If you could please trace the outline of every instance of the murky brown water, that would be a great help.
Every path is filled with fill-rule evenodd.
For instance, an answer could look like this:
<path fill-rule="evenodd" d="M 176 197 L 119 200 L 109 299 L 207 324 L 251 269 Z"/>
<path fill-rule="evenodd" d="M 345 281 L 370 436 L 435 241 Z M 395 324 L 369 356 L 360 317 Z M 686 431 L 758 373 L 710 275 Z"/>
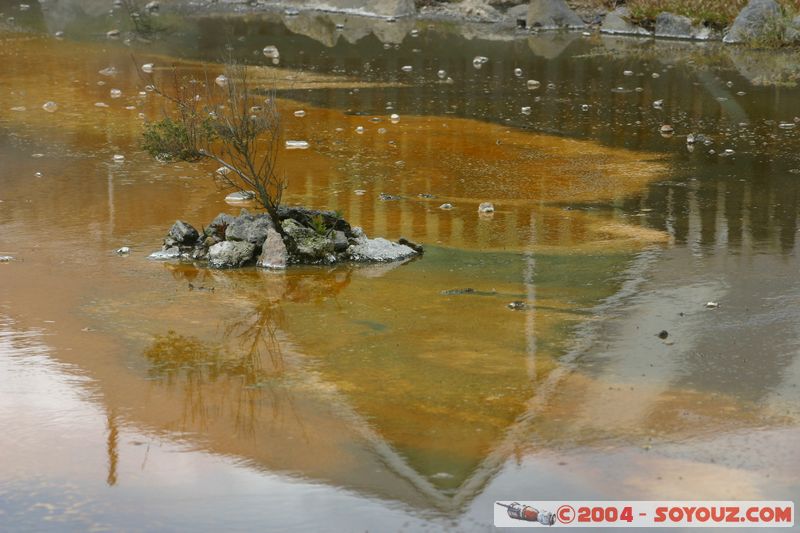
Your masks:
<path fill-rule="evenodd" d="M 462 38 L 443 26 L 409 37 L 410 26 L 380 22 L 363 32 L 352 18 L 340 35 L 303 20 L 198 18 L 174 23 L 180 30 L 146 46 L 102 39 L 113 19 L 98 14 L 78 24 L 53 8 L 33 14 L 4 3 L 27 34 L 8 29 L 0 35 L 0 254 L 16 258 L 0 265 L 0 454 L 0 521 L 17 530 L 111 529 L 342 530 L 489 530 L 495 498 L 792 499 L 797 495 L 800 402 L 796 299 L 797 142 L 795 130 L 782 128 L 800 94 L 794 88 L 762 88 L 732 70 L 732 59 L 717 57 L 700 66 L 691 48 L 661 52 L 619 41 L 550 36 L 501 42 Z M 221 211 L 236 213 L 208 178 L 212 167 L 156 163 L 137 148 L 143 118 L 159 116 L 159 103 L 147 94 L 132 60 L 214 73 L 224 33 L 243 58 L 273 42 L 281 47 L 281 68 L 253 67 L 253 75 L 279 86 L 287 139 L 308 140 L 309 150 L 283 150 L 280 160 L 290 180 L 287 202 L 340 210 L 370 235 L 405 236 L 428 245 L 424 258 L 405 265 L 291 269 L 282 275 L 254 270 L 219 272 L 146 260 L 176 217 L 203 225 Z M 714 136 L 716 143 L 686 151 L 684 135 L 692 130 Z M 498 211 L 487 219 L 476 212 L 480 201 L 494 201 Z M 674 122 L 678 135 L 662 139 L 657 126 Z M 470 64 L 480 50 L 491 59 L 481 71 Z M 524 299 L 530 309 L 512 312 L 505 304 Z M 534 93 L 524 86 L 528 76 L 543 83 Z M 440 82 L 436 69 L 446 68 L 454 83 Z M 127 258 L 113 254 L 122 244 L 134 248 Z M 470 287 L 474 294 L 442 294 L 444 290 Z M 41 109 L 49 99 L 59 104 L 55 114 Z M 64 41 L 41 34 L 67 29 Z M 381 202 L 380 192 L 400 198 Z M 113 65 L 115 76 L 98 74 Z M 399 69 L 413 63 L 413 76 Z"/>

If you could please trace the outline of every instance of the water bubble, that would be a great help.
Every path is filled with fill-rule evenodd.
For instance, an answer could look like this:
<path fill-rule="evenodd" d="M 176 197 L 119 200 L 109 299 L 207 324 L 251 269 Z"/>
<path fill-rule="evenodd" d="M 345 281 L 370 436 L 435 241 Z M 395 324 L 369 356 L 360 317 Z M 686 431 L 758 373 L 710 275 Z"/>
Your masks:
<path fill-rule="evenodd" d="M 523 74 L 523 72 L 521 68 L 515 68 L 514 71 L 514 75 L 517 77 L 521 77 Z"/>
<path fill-rule="evenodd" d="M 633 76 L 634 72 L 629 70 L 625 70 L 624 72 L 623 70 L 623 75 L 626 76 Z"/>
<path fill-rule="evenodd" d="M 540 86 L 540 81 L 531 79 L 527 81 L 526 85 L 528 90 L 534 90 L 539 88 Z"/>
<path fill-rule="evenodd" d="M 104 76 L 109 77 L 115 76 L 118 72 L 116 68 L 113 66 L 109 66 L 99 71 L 98 73 Z"/>
<path fill-rule="evenodd" d="M 390 115 L 390 121 L 393 123 L 398 123 L 400 119 L 400 116 L 397 114 L 394 114 Z"/>
<path fill-rule="evenodd" d="M 437 75 L 439 79 L 445 79 L 446 75 L 446 71 L 444 70 L 438 70 Z"/>
<path fill-rule="evenodd" d="M 660 78 L 660 74 L 656 72 L 653 72 L 651 75 L 651 76 L 653 79 L 657 79 Z"/>
<path fill-rule="evenodd" d="M 297 110 L 292 114 L 296 117 L 304 117 L 306 114 L 307 113 L 303 110 Z"/>
<path fill-rule="evenodd" d="M 227 77 L 224 75 L 220 75 L 215 78 L 215 82 L 219 87 L 223 87 L 223 88 L 227 86 L 229 81 Z"/>
<path fill-rule="evenodd" d="M 95 107 L 102 108 L 108 108 L 109 106 L 109 105 L 103 102 L 98 102 L 94 104 Z"/>
<path fill-rule="evenodd" d="M 413 37 L 417 37 L 419 34 L 419 30 L 415 29 L 413 29 L 410 31 L 410 35 Z"/>
<path fill-rule="evenodd" d="M 439 209 L 445 210 L 449 210 L 453 209 L 454 206 L 450 203 L 444 203 L 439 206 Z"/>
<path fill-rule="evenodd" d="M 120 31 L 116 29 L 112 29 L 106 33 L 106 37 L 110 39 L 115 39 L 119 38 L 120 34 Z"/>
<path fill-rule="evenodd" d="M 581 110 L 585 112 L 588 111 L 589 111 L 590 107 L 588 104 L 584 104 L 581 106 Z"/>
<path fill-rule="evenodd" d="M 356 133 L 361 134 L 363 134 L 365 130 L 363 126 L 359 126 L 355 128 Z"/>
<path fill-rule="evenodd" d="M 125 160 L 125 156 L 121 154 L 116 154 L 113 156 L 113 160 L 116 162 L 121 162 Z"/>
<path fill-rule="evenodd" d="M 279 51 L 277 47 L 273 45 L 268 45 L 263 48 L 262 52 L 265 57 L 269 59 L 275 59 L 280 57 Z"/>
<path fill-rule="evenodd" d="M 285 145 L 286 149 L 305 149 L 309 148 L 309 143 L 306 141 L 290 140 L 286 140 Z"/>
<path fill-rule="evenodd" d="M 58 108 L 58 106 L 55 102 L 51 101 L 49 101 L 44 104 L 43 103 L 42 109 L 46 111 L 51 113 L 55 112 Z"/>
<path fill-rule="evenodd" d="M 385 134 L 387 132 L 386 128 L 380 128 L 377 130 L 379 134 Z"/>
<path fill-rule="evenodd" d="M 474 68 L 479 69 L 483 66 L 482 65 L 488 62 L 488 58 L 484 56 L 476 56 L 473 60 L 472 64 Z"/>
<path fill-rule="evenodd" d="M 28 4 L 19 4 L 19 10 L 22 11 L 26 11 L 30 9 L 30 5 Z"/>
<path fill-rule="evenodd" d="M 118 89 L 111 89 L 110 92 L 110 97 L 114 99 L 119 98 L 122 96 L 122 91 Z"/>
<path fill-rule="evenodd" d="M 34 173 L 35 177 L 40 178 L 43 176 L 42 172 L 38 171 Z"/>
<path fill-rule="evenodd" d="M 400 69 L 404 72 L 411 72 L 413 69 L 413 67 L 409 65 L 405 65 Z"/>
<path fill-rule="evenodd" d="M 141 66 L 141 70 L 144 72 L 149 74 L 153 72 L 154 68 L 154 64 L 152 63 L 146 63 Z"/>
<path fill-rule="evenodd" d="M 521 109 L 521 113 L 524 115 L 530 115 L 532 111 L 531 107 L 529 106 L 523 106 Z"/>
<path fill-rule="evenodd" d="M 653 102 L 652 106 L 657 109 L 661 109 L 663 104 L 663 100 L 657 100 Z"/>

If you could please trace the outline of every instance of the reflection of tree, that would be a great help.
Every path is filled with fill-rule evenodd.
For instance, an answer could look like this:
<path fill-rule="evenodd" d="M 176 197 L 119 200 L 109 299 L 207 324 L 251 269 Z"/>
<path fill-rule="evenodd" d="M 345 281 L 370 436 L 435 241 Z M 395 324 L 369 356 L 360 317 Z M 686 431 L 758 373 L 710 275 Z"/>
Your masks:
<path fill-rule="evenodd" d="M 350 283 L 351 271 L 348 267 L 326 270 L 316 269 L 301 273 L 269 278 L 263 286 L 254 280 L 238 300 L 247 302 L 246 310 L 232 319 L 223 320 L 219 329 L 221 335 L 218 341 L 207 341 L 193 334 L 184 334 L 171 330 L 164 334 L 155 335 L 152 343 L 143 354 L 150 364 L 149 376 L 183 397 L 183 425 L 207 431 L 212 423 L 228 420 L 233 422 L 238 436 L 246 435 L 255 438 L 262 415 L 261 406 L 271 405 L 272 423 L 288 415 L 301 427 L 303 421 L 295 413 L 292 396 L 282 380 L 287 370 L 286 356 L 281 337 L 285 319 L 282 307 L 283 300 L 299 303 L 314 302 L 335 295 Z M 209 285 L 226 280 L 216 277 L 221 274 L 189 267 L 172 268 L 175 277 Z"/>

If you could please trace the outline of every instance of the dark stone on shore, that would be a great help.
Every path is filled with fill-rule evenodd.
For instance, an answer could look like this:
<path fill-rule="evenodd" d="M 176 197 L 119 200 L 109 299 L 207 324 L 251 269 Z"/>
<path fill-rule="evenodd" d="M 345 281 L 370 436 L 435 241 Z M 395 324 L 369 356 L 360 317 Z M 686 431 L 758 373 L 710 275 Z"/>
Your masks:
<path fill-rule="evenodd" d="M 751 40 L 756 40 L 763 37 L 777 18 L 781 16 L 781 11 L 778 3 L 774 0 L 751 0 L 748 4 L 737 16 L 723 40 L 726 43 L 742 43 Z"/>
<path fill-rule="evenodd" d="M 182 247 L 191 247 L 199 240 L 199 232 L 192 226 L 184 221 L 178 220 L 173 225 L 169 231 L 164 241 L 164 245 L 163 249 L 166 250 L 175 246 Z"/>
<path fill-rule="evenodd" d="M 268 230 L 274 229 L 274 225 L 268 214 L 254 215 L 250 214 L 243 210 L 242 214 L 226 227 L 225 240 L 232 241 L 241 241 L 248 242 L 254 245 L 259 250 L 266 239 Z"/>
<path fill-rule="evenodd" d="M 289 257 L 292 262 L 315 264 L 333 262 L 334 244 L 333 240 L 324 235 L 320 235 L 315 230 L 305 226 L 293 218 L 286 218 L 281 224 L 286 237 L 285 241 L 289 252 Z"/>
<path fill-rule="evenodd" d="M 401 237 L 398 241 L 398 245 L 399 244 L 406 246 L 410 248 L 420 255 L 424 253 L 424 249 L 423 246 Z"/>
<path fill-rule="evenodd" d="M 324 210 L 317 210 L 294 206 L 282 206 L 278 208 L 278 216 L 281 223 L 288 219 L 294 220 L 306 227 L 313 227 L 315 219 L 322 221 L 326 228 L 344 232 L 348 237 L 352 237 L 352 230 L 349 223 L 332 211 Z"/>
<path fill-rule="evenodd" d="M 221 241 L 225 240 L 227 228 L 236 220 L 236 217 L 226 213 L 219 213 L 209 225 L 205 228 L 204 233 L 207 237 L 211 237 L 215 240 L 209 246 Z"/>

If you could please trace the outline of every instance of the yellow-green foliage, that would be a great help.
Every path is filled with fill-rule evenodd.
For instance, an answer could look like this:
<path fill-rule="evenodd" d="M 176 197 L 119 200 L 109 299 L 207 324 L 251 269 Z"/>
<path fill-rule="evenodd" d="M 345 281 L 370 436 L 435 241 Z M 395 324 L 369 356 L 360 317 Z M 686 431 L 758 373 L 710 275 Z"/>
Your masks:
<path fill-rule="evenodd" d="M 710 25 L 719 29 L 723 29 L 731 24 L 738 14 L 747 4 L 749 0 L 628 0 L 627 5 L 634 21 L 644 25 L 652 24 L 659 13 L 668 12 L 689 17 L 695 23 L 700 23 Z M 787 16 L 797 11 L 800 6 L 800 0 L 778 0 Z"/>

